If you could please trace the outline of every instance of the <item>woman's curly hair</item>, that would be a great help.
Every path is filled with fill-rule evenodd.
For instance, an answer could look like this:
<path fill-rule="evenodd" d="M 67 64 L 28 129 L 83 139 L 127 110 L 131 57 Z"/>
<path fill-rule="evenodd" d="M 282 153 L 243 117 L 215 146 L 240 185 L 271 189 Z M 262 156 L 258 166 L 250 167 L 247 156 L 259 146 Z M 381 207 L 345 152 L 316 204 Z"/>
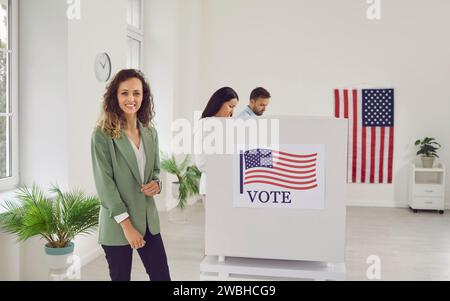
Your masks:
<path fill-rule="evenodd" d="M 101 116 L 97 126 L 106 133 L 115 139 L 120 138 L 121 134 L 121 129 L 125 129 L 126 121 L 124 114 L 119 105 L 117 95 L 120 84 L 132 78 L 137 78 L 142 82 L 143 90 L 143 98 L 141 106 L 137 114 L 137 118 L 145 128 L 152 124 L 153 119 L 155 115 L 153 97 L 149 86 L 142 72 L 134 69 L 126 69 L 117 73 L 108 86 L 104 95 Z"/>

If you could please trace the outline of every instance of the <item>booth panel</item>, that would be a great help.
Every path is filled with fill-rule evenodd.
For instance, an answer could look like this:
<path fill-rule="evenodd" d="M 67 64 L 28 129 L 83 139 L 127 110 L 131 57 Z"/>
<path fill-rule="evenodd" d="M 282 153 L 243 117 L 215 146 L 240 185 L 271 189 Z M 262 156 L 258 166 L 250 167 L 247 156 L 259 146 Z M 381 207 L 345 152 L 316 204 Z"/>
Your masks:
<path fill-rule="evenodd" d="M 337 262 L 344 262 L 345 242 L 346 212 L 345 199 L 346 193 L 347 135 L 347 121 L 325 117 L 309 118 L 289 117 L 266 119 L 269 124 L 274 119 L 279 120 L 279 145 L 324 145 L 324 181 L 325 197 L 323 209 L 263 208 L 252 208 L 234 207 L 234 200 L 237 194 L 235 184 L 239 175 L 236 168 L 236 155 L 213 154 L 206 157 L 207 186 L 205 230 L 205 255 L 253 258 Z M 221 120 L 225 127 L 225 120 Z M 267 190 L 273 188 L 268 185 Z"/>

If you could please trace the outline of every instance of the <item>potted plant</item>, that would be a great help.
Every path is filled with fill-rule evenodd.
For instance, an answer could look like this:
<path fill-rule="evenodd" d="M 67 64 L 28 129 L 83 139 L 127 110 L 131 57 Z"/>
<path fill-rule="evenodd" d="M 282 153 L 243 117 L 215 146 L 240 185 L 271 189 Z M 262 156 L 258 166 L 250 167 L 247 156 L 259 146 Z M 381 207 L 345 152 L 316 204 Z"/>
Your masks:
<path fill-rule="evenodd" d="M 56 185 L 50 191 L 55 194 L 54 198 L 47 197 L 35 184 L 31 189 L 21 186 L 16 194 L 16 201 L 7 201 L 3 206 L 6 211 L 0 215 L 0 227 L 6 232 L 17 236 L 18 242 L 25 241 L 32 237 L 39 236 L 47 241 L 44 247 L 50 269 L 60 269 L 67 268 L 68 264 L 68 258 L 73 255 L 74 245 L 73 239 L 78 235 L 92 233 L 98 224 L 98 217 L 100 205 L 100 201 L 95 197 L 86 197 L 82 191 L 78 190 L 63 193 Z"/>
<path fill-rule="evenodd" d="M 433 138 L 426 137 L 422 140 L 418 140 L 415 142 L 415 146 L 419 148 L 417 155 L 421 156 L 422 163 L 424 168 L 432 168 L 434 163 L 435 158 L 439 158 L 437 151 L 442 146 Z"/>
<path fill-rule="evenodd" d="M 161 168 L 167 172 L 176 176 L 178 181 L 172 182 L 172 193 L 178 201 L 177 208 L 184 209 L 186 206 L 188 198 L 199 194 L 199 184 L 201 173 L 196 166 L 191 164 L 190 156 L 188 154 L 181 163 L 178 163 L 173 154 L 170 158 L 166 155 L 162 155 Z"/>

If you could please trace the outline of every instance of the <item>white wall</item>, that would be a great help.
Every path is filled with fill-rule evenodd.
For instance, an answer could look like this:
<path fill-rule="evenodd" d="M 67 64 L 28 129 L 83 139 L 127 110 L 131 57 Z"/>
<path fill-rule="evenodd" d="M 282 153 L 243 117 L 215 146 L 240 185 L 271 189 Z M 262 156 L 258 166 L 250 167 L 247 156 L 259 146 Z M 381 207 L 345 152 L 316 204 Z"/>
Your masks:
<path fill-rule="evenodd" d="M 96 194 L 92 172 L 90 150 L 90 138 L 99 115 L 102 95 L 106 85 L 97 81 L 94 75 L 94 58 L 98 52 L 108 52 L 112 58 L 113 74 L 126 67 L 126 0 L 98 0 L 82 1 L 80 20 L 68 20 L 66 16 L 67 5 L 66 1 L 56 0 L 21 0 L 19 13 L 20 25 L 20 101 L 20 170 L 22 183 L 28 185 L 36 183 L 45 189 L 57 182 L 63 189 L 79 187 L 88 194 Z M 36 238 L 28 241 L 20 246 L 20 254 L 10 258 L 21 268 L 21 280 L 43 280 L 48 278 L 44 257 L 43 241 Z M 81 256 L 82 264 L 93 258 L 101 252 L 96 235 L 76 239 L 75 254 Z"/>
<path fill-rule="evenodd" d="M 46 189 L 52 183 L 58 182 L 61 186 L 65 186 L 69 183 L 68 148 L 67 125 L 68 111 L 68 89 L 67 74 L 68 70 L 67 55 L 67 31 L 68 27 L 65 12 L 66 6 L 65 1 L 55 0 L 44 0 L 40 1 L 22 0 L 19 3 L 19 62 L 19 106 L 20 122 L 19 126 L 20 162 L 20 176 L 22 184 L 29 185 L 35 183 Z"/>
<path fill-rule="evenodd" d="M 16 242 L 16 237 L 2 232 L 0 230 L 0 281 L 16 281 L 20 280 L 21 251 L 21 245 Z M 14 196 L 14 192 L 9 192 L 5 193 L 0 191 L 0 200 L 11 200 Z M 0 206 L 0 213 L 4 213 L 4 208 Z"/>
<path fill-rule="evenodd" d="M 20 245 L 16 243 L 16 238 L 10 235 L 0 232 L 0 252 L 1 256 L 0 261 L 0 281 L 20 281 L 20 264 L 21 266 L 20 258 L 20 254 L 21 250 Z"/>
<path fill-rule="evenodd" d="M 171 126 L 174 119 L 183 118 L 192 121 L 193 117 L 193 106 L 198 100 L 200 92 L 200 75 L 201 67 L 200 63 L 201 47 L 201 12 L 202 4 L 201 0 L 145 0 L 145 16 L 144 71 L 150 83 L 154 95 L 156 116 L 155 125 L 159 133 L 161 152 L 171 153 Z M 175 180 L 173 176 L 162 173 L 161 175 L 164 182 L 164 188 L 161 195 L 156 198 L 158 210 L 168 210 L 177 205 L 171 193 L 171 182 Z"/>
<path fill-rule="evenodd" d="M 170 127 L 174 119 L 181 118 L 192 120 L 193 116 L 192 108 L 200 97 L 201 83 L 200 79 L 201 65 L 201 22 L 202 0 L 145 0 L 145 15 L 144 72 L 149 80 L 155 99 L 156 118 L 155 122 L 160 134 L 160 148 L 165 152 L 170 151 Z"/>
<path fill-rule="evenodd" d="M 178 35 L 177 0 L 169 0 L 165 1 L 155 0 L 146 0 L 144 7 L 144 40 L 144 72 L 150 84 L 154 98 L 156 117 L 154 122 L 159 134 L 159 141 L 161 150 L 167 152 L 170 148 L 170 142 L 169 135 L 171 122 L 174 116 L 174 95 L 176 76 L 176 55 L 178 46 L 178 42 L 176 38 Z"/>
<path fill-rule="evenodd" d="M 414 0 L 382 1 L 382 20 L 370 22 L 366 17 L 367 1 L 353 0 L 340 1 L 326 0 L 226 0 L 204 0 L 203 4 L 202 77 L 202 94 L 196 108 L 203 108 L 210 95 L 219 87 L 229 85 L 237 90 L 241 98 L 240 110 L 246 105 L 250 91 L 255 87 L 261 85 L 269 89 L 274 98 L 268 111 L 272 115 L 308 115 L 331 116 L 333 111 L 333 88 L 367 84 L 379 86 L 394 87 L 396 91 L 396 129 L 393 185 L 348 185 L 348 204 L 378 206 L 405 206 L 407 199 L 407 167 L 414 154 L 413 144 L 416 139 L 428 135 L 436 138 L 444 146 L 441 155 L 443 162 L 450 166 L 450 141 L 448 134 L 450 127 L 450 86 L 448 82 L 450 75 L 450 39 L 448 39 L 450 2 L 443 0 L 424 1 Z M 447 189 L 447 200 L 450 200 L 450 190 Z M 447 188 L 450 183 L 447 178 Z"/>
<path fill-rule="evenodd" d="M 154 125 L 158 131 L 160 152 L 170 153 L 170 131 L 171 123 L 174 117 L 174 98 L 176 82 L 176 69 L 178 42 L 177 38 L 179 30 L 178 15 L 177 11 L 178 5 L 178 0 L 168 0 L 164 1 L 156 0 L 146 0 L 144 6 L 144 62 L 143 71 L 150 85 L 154 98 L 156 117 L 155 115 Z M 167 173 L 161 172 L 161 178 L 163 182 L 163 189 L 161 194 L 155 198 L 158 210 L 167 211 L 172 199 L 170 191 L 170 183 L 172 179 Z"/>
<path fill-rule="evenodd" d="M 201 83 L 202 31 L 202 0 L 179 0 L 179 15 L 178 20 L 180 30 L 177 37 L 179 42 L 177 57 L 177 67 L 176 88 L 174 96 L 175 100 L 174 113 L 174 117 L 186 119 L 193 123 L 194 113 L 192 109 L 201 97 Z"/>

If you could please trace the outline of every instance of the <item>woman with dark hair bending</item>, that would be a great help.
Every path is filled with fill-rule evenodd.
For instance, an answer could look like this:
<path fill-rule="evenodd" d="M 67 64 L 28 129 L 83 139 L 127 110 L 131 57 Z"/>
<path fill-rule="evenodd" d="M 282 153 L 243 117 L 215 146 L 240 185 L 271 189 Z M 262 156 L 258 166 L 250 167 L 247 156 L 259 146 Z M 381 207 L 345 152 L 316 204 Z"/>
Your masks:
<path fill-rule="evenodd" d="M 234 110 L 237 105 L 239 101 L 239 98 L 237 94 L 232 88 L 228 87 L 224 87 L 216 91 L 211 97 L 207 105 L 204 110 L 202 115 L 202 119 L 210 117 L 233 117 Z"/>
<path fill-rule="evenodd" d="M 202 116 L 202 120 L 206 118 L 215 117 L 233 117 L 234 110 L 239 102 L 239 98 L 236 92 L 232 88 L 228 87 L 224 87 L 215 92 L 211 97 L 206 107 L 203 112 Z M 194 156 L 196 165 L 202 173 L 200 183 L 200 193 L 205 201 L 206 191 L 206 159 L 205 155 L 202 153 Z M 203 126 L 202 122 L 200 122 L 199 127 L 195 132 L 195 143 L 203 143 L 203 141 L 199 141 L 199 137 L 203 136 L 197 134 L 202 130 Z"/>
<path fill-rule="evenodd" d="M 99 242 L 104 249 L 109 267 L 110 276 L 113 281 L 129 281 L 131 277 L 132 257 L 133 249 L 136 249 L 145 267 L 151 281 L 170 281 L 167 258 L 160 232 L 159 217 L 153 197 L 161 192 L 161 182 L 159 178 L 160 168 L 158 138 L 156 130 L 152 125 L 154 114 L 153 98 L 149 86 L 141 72 L 131 69 L 120 71 L 111 82 L 104 96 L 102 114 L 99 122 L 92 136 L 91 148 L 92 162 L 95 182 L 98 194 L 102 204 L 99 217 Z"/>

